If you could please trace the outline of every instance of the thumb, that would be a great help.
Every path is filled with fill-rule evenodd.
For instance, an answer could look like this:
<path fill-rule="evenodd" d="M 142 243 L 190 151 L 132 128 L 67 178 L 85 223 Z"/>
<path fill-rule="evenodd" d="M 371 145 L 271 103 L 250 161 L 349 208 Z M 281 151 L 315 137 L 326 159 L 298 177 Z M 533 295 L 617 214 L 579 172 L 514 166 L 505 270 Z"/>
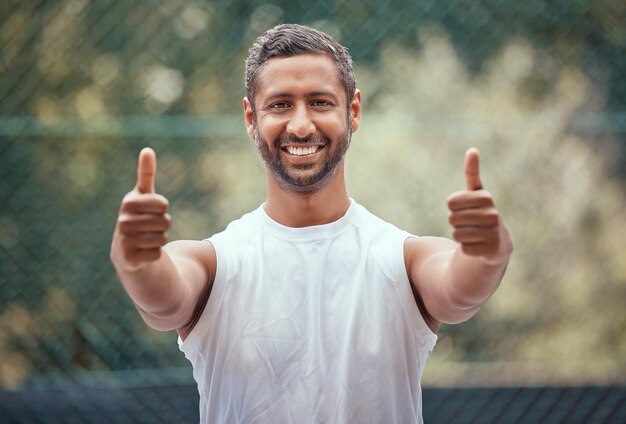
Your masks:
<path fill-rule="evenodd" d="M 139 155 L 137 173 L 137 183 L 136 188 L 142 193 L 155 193 L 156 162 L 156 154 L 154 150 L 150 148 L 143 148 Z"/>
<path fill-rule="evenodd" d="M 468 149 L 465 155 L 464 164 L 464 169 L 466 181 L 467 189 L 468 191 L 479 190 L 483 188 L 480 178 L 479 165 L 479 150 L 473 147 Z"/>

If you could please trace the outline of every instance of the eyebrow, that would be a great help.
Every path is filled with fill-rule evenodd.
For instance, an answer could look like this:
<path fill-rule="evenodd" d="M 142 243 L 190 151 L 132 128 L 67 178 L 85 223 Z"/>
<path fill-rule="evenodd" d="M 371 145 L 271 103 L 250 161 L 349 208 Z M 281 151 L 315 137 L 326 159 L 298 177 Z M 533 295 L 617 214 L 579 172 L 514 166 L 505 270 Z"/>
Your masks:
<path fill-rule="evenodd" d="M 338 102 L 339 100 L 332 92 L 324 91 L 315 91 L 306 94 L 306 97 L 312 97 L 323 96 L 330 97 L 333 101 Z M 293 94 L 286 92 L 277 92 L 279 93 L 272 94 L 267 97 L 264 101 L 271 101 L 278 98 L 293 98 L 294 96 Z"/>

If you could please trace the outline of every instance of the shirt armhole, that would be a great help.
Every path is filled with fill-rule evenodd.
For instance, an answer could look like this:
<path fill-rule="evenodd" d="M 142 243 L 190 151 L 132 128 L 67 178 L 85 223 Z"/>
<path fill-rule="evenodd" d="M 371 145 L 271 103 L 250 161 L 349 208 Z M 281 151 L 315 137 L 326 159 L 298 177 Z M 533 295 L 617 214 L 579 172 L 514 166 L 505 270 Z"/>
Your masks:
<path fill-rule="evenodd" d="M 208 297 L 204 303 L 203 309 L 193 328 L 184 340 L 179 336 L 178 341 L 180 350 L 187 354 L 188 350 L 193 348 L 202 338 L 206 331 L 210 330 L 210 323 L 219 306 L 224 293 L 226 283 L 228 280 L 228 272 L 229 268 L 228 259 L 229 255 L 225 254 L 226 247 L 224 241 L 219 237 L 214 236 L 203 241 L 212 243 L 216 254 L 216 271 L 213 284 Z"/>
<path fill-rule="evenodd" d="M 430 328 L 426 322 L 418 306 L 416 296 L 414 293 L 408 276 L 404 259 L 404 245 L 407 239 L 415 236 L 409 233 L 404 232 L 401 238 L 399 236 L 399 242 L 397 247 L 393 249 L 391 261 L 393 267 L 392 271 L 395 277 L 396 287 L 406 314 L 416 332 L 426 339 L 430 349 L 434 346 L 437 336 Z"/>

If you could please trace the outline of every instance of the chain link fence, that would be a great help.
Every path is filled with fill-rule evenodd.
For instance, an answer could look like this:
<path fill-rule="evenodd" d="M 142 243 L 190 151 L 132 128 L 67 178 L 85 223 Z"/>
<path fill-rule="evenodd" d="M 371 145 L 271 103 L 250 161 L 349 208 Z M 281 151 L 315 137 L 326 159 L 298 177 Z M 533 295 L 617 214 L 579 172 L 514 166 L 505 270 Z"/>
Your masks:
<path fill-rule="evenodd" d="M 9 0 L 0 4 L 0 388 L 4 390 L 47 389 L 69 385 L 152 388 L 151 404 L 140 407 L 148 422 L 176 422 L 165 414 L 175 408 L 172 391 L 156 389 L 193 383 L 190 366 L 178 350 L 174 333 L 156 333 L 144 324 L 116 280 L 107 255 L 120 200 L 134 185 L 137 154 L 143 145 L 155 148 L 159 159 L 157 190 L 170 200 L 173 223 L 170 239 L 207 237 L 264 200 L 264 169 L 245 133 L 242 113 L 243 67 L 249 45 L 265 29 L 281 22 L 304 23 L 326 31 L 350 49 L 356 65 L 357 85 L 364 95 L 364 117 L 347 156 L 349 194 L 386 220 L 414 233 L 449 237 L 445 198 L 463 187 L 462 158 L 468 146 L 481 149 L 485 185 L 493 194 L 515 240 L 516 251 L 503 285 L 480 314 L 468 323 L 443 328 L 423 378 L 425 386 L 622 385 L 626 382 L 626 202 L 626 5 L 616 1 L 415 0 L 367 1 L 169 1 Z"/>

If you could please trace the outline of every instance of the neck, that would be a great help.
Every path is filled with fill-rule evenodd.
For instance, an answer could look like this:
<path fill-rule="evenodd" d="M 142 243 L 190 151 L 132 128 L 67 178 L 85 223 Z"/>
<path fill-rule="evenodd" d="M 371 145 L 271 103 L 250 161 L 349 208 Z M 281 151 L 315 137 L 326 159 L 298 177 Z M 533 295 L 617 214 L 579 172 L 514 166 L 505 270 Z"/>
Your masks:
<path fill-rule="evenodd" d="M 342 161 L 335 171 L 329 182 L 317 191 L 309 193 L 300 193 L 288 191 L 280 185 L 270 171 L 266 170 L 268 185 L 268 193 L 265 205 L 265 212 L 275 221 L 286 226 L 295 228 L 327 224 L 335 221 L 344 216 L 350 204 L 345 183 L 343 165 Z"/>

